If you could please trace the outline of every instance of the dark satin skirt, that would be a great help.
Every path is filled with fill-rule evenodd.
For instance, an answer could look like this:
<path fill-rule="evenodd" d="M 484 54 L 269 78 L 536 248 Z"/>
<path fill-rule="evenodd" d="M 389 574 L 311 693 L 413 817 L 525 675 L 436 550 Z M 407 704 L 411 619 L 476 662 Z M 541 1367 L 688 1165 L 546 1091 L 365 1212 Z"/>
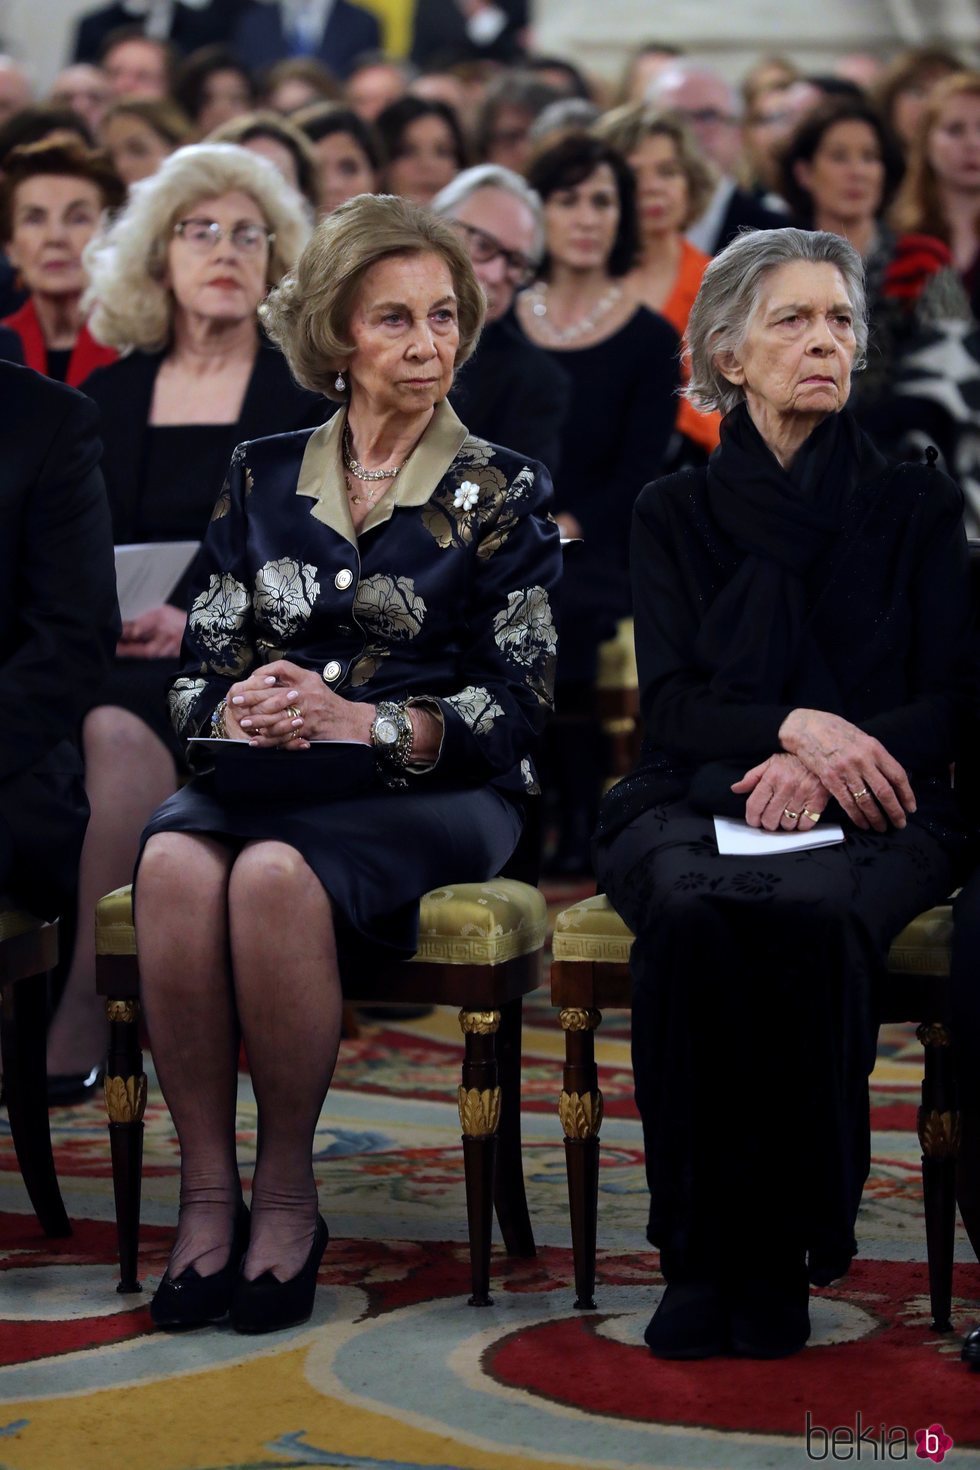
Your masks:
<path fill-rule="evenodd" d="M 409 957 L 417 948 L 419 899 L 428 891 L 448 884 L 481 881 L 497 876 L 518 843 L 523 820 L 523 807 L 492 788 L 449 791 L 419 788 L 365 794 L 338 800 L 256 802 L 218 797 L 209 776 L 198 776 L 159 808 L 143 832 L 141 849 L 154 834 L 167 831 L 207 834 L 239 847 L 248 841 L 280 841 L 296 849 L 312 869 L 333 901 L 341 960 L 348 956 L 363 957 L 364 946 L 378 946 L 390 955 Z"/>
<path fill-rule="evenodd" d="M 949 896 L 955 864 L 939 842 L 916 825 L 883 834 L 850 832 L 845 845 L 756 859 L 718 856 L 711 820 L 695 813 L 685 799 L 648 809 L 596 848 L 598 881 L 637 936 L 633 951 L 633 1059 L 637 1105 L 642 1116 L 651 1202 L 648 1238 L 678 1270 L 745 1269 L 786 1252 L 808 1251 L 811 1280 L 822 1285 L 844 1273 L 855 1250 L 854 1225 L 869 1164 L 868 1076 L 874 1064 L 877 1038 L 872 989 L 884 970 L 889 942 L 917 914 Z"/>

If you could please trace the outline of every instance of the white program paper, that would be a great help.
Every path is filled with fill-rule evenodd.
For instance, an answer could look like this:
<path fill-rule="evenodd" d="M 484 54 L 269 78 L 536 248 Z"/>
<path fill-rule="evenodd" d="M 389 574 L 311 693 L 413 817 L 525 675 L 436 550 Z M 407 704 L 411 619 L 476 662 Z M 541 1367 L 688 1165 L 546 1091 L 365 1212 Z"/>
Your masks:
<path fill-rule="evenodd" d="M 749 827 L 745 821 L 716 816 L 713 820 L 719 855 L 748 856 L 763 856 L 794 852 L 843 843 L 846 839 L 839 823 L 820 826 L 805 832 L 769 832 L 763 829 Z"/>
<path fill-rule="evenodd" d="M 195 541 L 116 545 L 115 562 L 118 600 L 123 621 L 130 621 L 155 608 L 162 606 L 190 565 L 201 544 Z"/>

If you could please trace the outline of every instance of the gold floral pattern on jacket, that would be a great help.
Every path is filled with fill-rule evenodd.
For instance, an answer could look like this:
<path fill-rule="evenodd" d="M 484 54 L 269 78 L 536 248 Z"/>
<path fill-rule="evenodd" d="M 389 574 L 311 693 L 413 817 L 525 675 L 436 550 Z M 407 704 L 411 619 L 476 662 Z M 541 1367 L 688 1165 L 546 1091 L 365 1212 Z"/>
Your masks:
<path fill-rule="evenodd" d="M 317 578 L 318 572 L 316 567 L 285 557 L 267 563 L 256 572 L 254 604 L 258 622 L 272 629 L 283 639 L 291 638 L 309 620 L 320 590 Z"/>
<path fill-rule="evenodd" d="M 550 707 L 552 703 L 552 692 L 557 649 L 557 632 L 547 591 L 541 585 L 508 593 L 507 607 L 495 614 L 493 622 L 495 640 L 499 649 L 511 662 L 528 670 L 528 682 L 540 702 Z"/>
<path fill-rule="evenodd" d="M 211 657 L 211 666 L 217 673 L 232 676 L 239 674 L 251 663 L 252 655 L 246 644 L 244 632 L 250 608 L 249 596 L 245 587 L 230 573 L 217 574 L 211 573 L 207 588 L 194 599 L 189 614 L 190 628 Z"/>
<path fill-rule="evenodd" d="M 484 735 L 489 733 L 496 718 L 504 713 L 503 709 L 494 699 L 489 690 L 481 686 L 468 685 L 456 694 L 447 697 L 445 702 L 454 708 L 475 735 Z"/>
<path fill-rule="evenodd" d="M 168 705 L 171 722 L 179 735 L 191 724 L 191 716 L 193 708 L 201 694 L 207 686 L 207 680 L 203 678 L 178 677 L 168 693 Z"/>
<path fill-rule="evenodd" d="M 415 637 L 421 631 L 427 608 L 424 601 L 416 592 L 413 578 L 377 573 L 359 582 L 353 604 L 354 617 L 378 640 L 396 639 L 407 640 Z"/>

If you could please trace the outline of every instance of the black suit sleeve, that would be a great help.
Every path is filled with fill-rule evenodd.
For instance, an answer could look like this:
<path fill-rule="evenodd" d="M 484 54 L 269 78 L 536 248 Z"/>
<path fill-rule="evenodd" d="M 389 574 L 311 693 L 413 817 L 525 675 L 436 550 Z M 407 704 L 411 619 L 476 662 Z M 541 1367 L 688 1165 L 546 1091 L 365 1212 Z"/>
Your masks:
<path fill-rule="evenodd" d="M 696 662 L 695 644 L 702 613 L 683 586 L 680 568 L 684 558 L 683 531 L 658 503 L 659 486 L 655 483 L 645 488 L 634 512 L 631 553 L 636 648 L 642 712 L 646 733 L 655 745 L 697 763 L 745 758 L 747 763 L 779 750 L 778 729 L 793 707 L 789 705 L 740 704 L 717 697 Z"/>
<path fill-rule="evenodd" d="M 111 529 L 99 462 L 101 448 L 97 433 L 97 412 L 91 404 L 72 392 L 47 410 L 48 443 L 34 484 L 25 496 L 20 535 L 16 613 L 18 626 L 10 654 L 0 666 L 0 781 L 35 763 L 62 740 L 75 737 L 81 717 L 91 705 L 112 658 L 119 629 Z"/>

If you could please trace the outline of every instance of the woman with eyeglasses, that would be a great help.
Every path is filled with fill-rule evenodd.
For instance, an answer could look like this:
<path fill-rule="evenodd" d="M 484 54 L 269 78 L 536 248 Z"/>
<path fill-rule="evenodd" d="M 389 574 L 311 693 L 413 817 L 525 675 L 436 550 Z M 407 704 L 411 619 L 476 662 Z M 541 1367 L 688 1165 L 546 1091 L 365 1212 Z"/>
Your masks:
<path fill-rule="evenodd" d="M 122 360 L 89 376 L 82 388 L 101 408 L 105 476 L 116 544 L 200 540 L 206 529 L 233 447 L 244 440 L 318 424 L 324 417 L 324 400 L 295 385 L 282 355 L 261 336 L 258 310 L 267 292 L 295 262 L 310 230 L 302 203 L 271 164 L 236 146 L 203 144 L 176 151 L 152 178 L 135 185 L 128 206 L 85 252 L 91 280 L 92 330 L 99 340 L 127 353 Z M 131 878 L 140 830 L 151 812 L 177 786 L 177 749 L 165 701 L 170 678 L 176 673 L 187 612 L 182 579 L 164 604 L 124 623 L 113 672 L 83 724 L 83 749 L 91 816 L 79 876 L 79 913 L 91 914 L 98 897 Z M 53 1101 L 76 1100 L 94 1086 L 105 1040 L 102 1010 L 94 995 L 92 925 L 81 924 L 65 992 L 50 1030 L 48 1064 Z"/>

